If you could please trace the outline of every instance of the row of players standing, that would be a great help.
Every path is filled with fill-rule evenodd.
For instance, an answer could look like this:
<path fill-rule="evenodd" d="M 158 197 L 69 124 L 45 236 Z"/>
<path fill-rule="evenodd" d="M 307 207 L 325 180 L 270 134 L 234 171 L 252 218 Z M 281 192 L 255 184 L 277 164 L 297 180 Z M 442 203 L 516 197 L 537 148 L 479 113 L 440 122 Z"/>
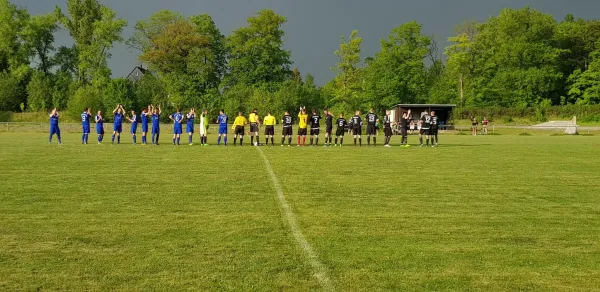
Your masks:
<path fill-rule="evenodd" d="M 305 146 L 309 119 L 310 119 L 310 145 L 319 145 L 320 123 L 323 118 L 314 108 L 309 118 L 305 108 L 301 107 L 298 116 L 297 146 Z M 342 112 L 336 122 L 337 128 L 334 146 L 342 146 L 347 127 L 354 137 L 354 145 L 362 146 L 362 133 L 363 121 L 360 111 L 356 111 L 354 116 L 347 120 Z M 240 111 L 233 124 L 234 136 L 234 146 L 239 138 L 241 146 L 245 132 L 244 128 L 249 122 L 252 141 L 251 145 L 260 145 L 259 130 L 261 121 L 255 108 L 249 117 L 248 121 Z M 143 109 L 141 114 L 142 144 L 147 144 L 146 137 L 148 132 L 149 116 L 152 122 L 152 145 L 158 145 L 160 134 L 160 116 L 162 112 L 161 108 L 152 105 Z M 182 123 L 185 118 L 189 144 L 193 145 L 194 123 L 196 116 L 195 109 L 190 109 L 189 113 L 184 116 L 179 108 L 176 113 L 169 116 L 174 123 L 173 130 L 173 145 L 179 145 L 182 132 Z M 123 106 L 119 104 L 113 111 L 114 120 L 113 125 L 112 144 L 116 138 L 119 145 L 123 120 L 130 121 L 133 144 L 137 142 L 138 119 L 135 111 L 131 110 L 131 116 L 126 116 Z M 423 147 L 423 137 L 425 135 L 428 147 L 430 134 L 437 147 L 438 119 L 433 110 L 430 115 L 426 112 L 421 118 L 420 142 Z M 374 147 L 377 142 L 377 124 L 381 121 L 371 108 L 369 112 L 365 117 L 367 128 L 367 142 L 370 147 L 372 137 Z M 283 147 L 286 138 L 290 147 L 293 133 L 292 127 L 294 120 L 289 112 L 285 112 L 281 122 L 283 126 L 281 142 Z M 333 123 L 334 117 L 330 110 L 325 109 L 325 142 L 324 146 L 331 146 L 333 141 Z M 83 131 L 82 136 L 82 144 L 87 144 L 90 131 L 91 109 L 87 107 L 81 115 Z M 219 125 L 218 142 L 219 146 L 223 137 L 227 146 L 228 116 L 221 110 L 217 121 Z M 266 142 L 271 138 L 271 145 L 274 145 L 274 127 L 277 121 L 270 112 L 264 117 Z M 384 147 L 389 147 L 393 131 L 391 127 L 397 124 L 392 121 L 389 109 L 383 119 L 385 139 Z M 52 142 L 52 136 L 56 134 L 60 143 L 60 130 L 58 126 L 58 112 L 55 108 L 50 115 L 50 132 L 49 141 Z M 202 145 L 207 145 L 208 111 L 204 110 L 200 116 L 200 132 Z M 104 134 L 104 117 L 102 111 L 98 111 L 95 119 L 99 145 L 103 142 Z M 408 123 L 412 113 L 409 111 L 401 117 L 402 146 L 408 147 L 407 137 Z"/>

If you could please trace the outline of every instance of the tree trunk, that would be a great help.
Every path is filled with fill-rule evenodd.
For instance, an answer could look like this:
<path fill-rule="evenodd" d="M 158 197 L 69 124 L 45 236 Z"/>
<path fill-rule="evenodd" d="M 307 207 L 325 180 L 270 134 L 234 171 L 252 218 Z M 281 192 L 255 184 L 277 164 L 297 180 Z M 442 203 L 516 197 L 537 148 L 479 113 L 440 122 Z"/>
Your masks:
<path fill-rule="evenodd" d="M 460 86 L 460 104 L 461 106 L 464 105 L 464 84 L 463 75 L 461 72 L 459 80 Z"/>

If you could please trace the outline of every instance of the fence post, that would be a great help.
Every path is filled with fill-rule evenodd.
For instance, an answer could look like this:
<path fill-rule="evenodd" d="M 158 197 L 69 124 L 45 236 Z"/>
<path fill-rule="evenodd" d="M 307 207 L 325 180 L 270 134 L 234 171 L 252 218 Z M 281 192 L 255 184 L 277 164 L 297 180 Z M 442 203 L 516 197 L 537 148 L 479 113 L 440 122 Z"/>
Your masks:
<path fill-rule="evenodd" d="M 6 124 L 7 128 L 7 132 L 9 132 L 9 123 Z"/>

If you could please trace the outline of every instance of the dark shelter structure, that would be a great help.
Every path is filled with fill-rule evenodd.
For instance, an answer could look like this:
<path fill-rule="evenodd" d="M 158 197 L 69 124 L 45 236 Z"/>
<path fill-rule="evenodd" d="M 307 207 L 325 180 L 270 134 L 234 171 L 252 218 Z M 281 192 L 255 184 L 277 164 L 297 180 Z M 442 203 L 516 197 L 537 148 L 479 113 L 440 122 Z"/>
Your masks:
<path fill-rule="evenodd" d="M 403 114 L 409 110 L 411 110 L 411 119 L 416 122 L 420 119 L 422 115 L 425 111 L 430 112 L 433 110 L 439 118 L 440 122 L 440 129 L 444 130 L 454 128 L 451 122 L 452 118 L 452 112 L 456 105 L 454 104 L 397 104 L 392 110 L 392 120 L 398 124 Z"/>

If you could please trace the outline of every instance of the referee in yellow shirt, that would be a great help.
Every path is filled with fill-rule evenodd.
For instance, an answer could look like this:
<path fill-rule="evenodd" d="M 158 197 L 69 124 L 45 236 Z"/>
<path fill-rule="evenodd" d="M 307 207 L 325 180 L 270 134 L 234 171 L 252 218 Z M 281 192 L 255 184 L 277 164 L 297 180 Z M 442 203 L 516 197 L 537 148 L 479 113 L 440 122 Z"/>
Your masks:
<path fill-rule="evenodd" d="M 256 146 L 260 145 L 259 140 L 259 133 L 260 119 L 257 113 L 257 109 L 255 108 L 254 108 L 248 119 L 250 124 L 251 145 L 255 145 Z M 256 135 L 256 145 L 254 142 L 254 138 Z"/>
<path fill-rule="evenodd" d="M 307 129 L 307 125 L 308 115 L 305 108 L 301 107 L 300 109 L 300 113 L 298 115 L 299 121 L 299 125 L 297 141 L 297 146 L 304 146 L 306 141 Z M 300 144 L 301 140 L 301 136 L 302 138 L 302 144 Z"/>
<path fill-rule="evenodd" d="M 275 132 L 274 127 L 276 124 L 276 119 L 272 114 L 271 112 L 268 112 L 268 115 L 264 117 L 263 121 L 265 126 L 265 145 L 268 145 L 268 141 L 270 137 L 272 146 L 274 146 L 274 134 Z"/>
<path fill-rule="evenodd" d="M 245 131 L 245 127 L 248 123 L 247 119 L 244 117 L 242 112 L 240 111 L 237 116 L 232 127 L 234 131 L 234 147 L 236 144 L 238 136 L 240 139 L 240 146 L 243 146 L 243 139 Z"/>

